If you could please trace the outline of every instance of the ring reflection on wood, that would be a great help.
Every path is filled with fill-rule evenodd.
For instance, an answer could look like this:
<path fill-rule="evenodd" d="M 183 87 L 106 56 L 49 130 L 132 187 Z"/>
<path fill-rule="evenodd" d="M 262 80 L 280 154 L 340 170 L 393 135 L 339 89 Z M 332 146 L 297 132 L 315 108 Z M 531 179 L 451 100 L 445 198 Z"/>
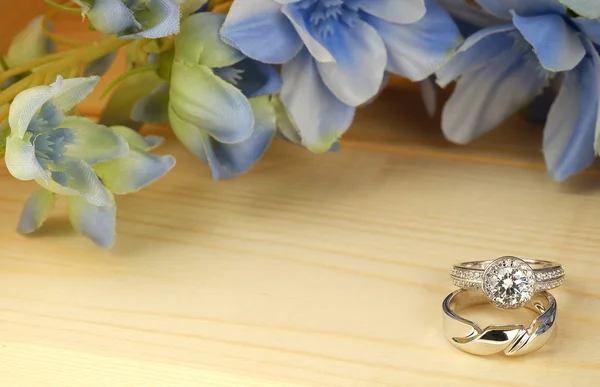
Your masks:
<path fill-rule="evenodd" d="M 446 297 L 442 304 L 444 315 L 444 331 L 447 338 L 455 347 L 469 353 L 480 355 L 489 355 L 502 352 L 509 356 L 523 355 L 541 348 L 552 336 L 556 314 L 556 302 L 553 296 L 547 292 L 540 292 L 535 294 L 525 307 L 539 314 L 526 329 L 522 324 L 500 325 L 491 325 L 483 329 L 474 322 L 460 316 L 456 313 L 475 305 L 486 304 L 488 301 L 485 294 L 463 290 L 457 290 Z"/>

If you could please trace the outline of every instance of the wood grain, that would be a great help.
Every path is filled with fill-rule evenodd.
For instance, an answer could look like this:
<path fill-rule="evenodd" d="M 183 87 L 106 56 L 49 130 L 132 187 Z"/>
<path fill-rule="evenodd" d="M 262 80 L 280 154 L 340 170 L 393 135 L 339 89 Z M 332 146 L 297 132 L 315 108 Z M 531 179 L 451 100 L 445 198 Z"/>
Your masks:
<path fill-rule="evenodd" d="M 166 178 L 138 194 L 118 198 L 118 243 L 113 251 L 100 250 L 71 230 L 62 203 L 40 233 L 28 238 L 14 232 L 23 202 L 35 185 L 14 180 L 4 169 L 0 172 L 0 210 L 4 220 L 0 225 L 0 381 L 7 386 L 142 386 L 146 387 L 239 386 L 357 387 L 376 386 L 596 386 L 600 376 L 600 235 L 599 171 L 593 169 L 562 184 L 553 183 L 545 173 L 540 152 L 541 130 L 517 117 L 468 148 L 447 144 L 439 132 L 439 124 L 425 115 L 417 93 L 391 89 L 377 102 L 363 109 L 340 152 L 317 156 L 278 140 L 252 172 L 233 180 L 213 184 L 206 167 L 188 154 L 164 128 L 147 128 L 170 137 L 159 153 L 175 154 L 179 164 Z M 459 352 L 446 342 L 441 331 L 440 301 L 452 288 L 448 280 L 449 266 L 456 261 L 492 258 L 507 254 L 558 260 L 564 263 L 569 280 L 555 292 L 559 305 L 558 335 L 539 352 L 522 358 L 478 357 Z"/>

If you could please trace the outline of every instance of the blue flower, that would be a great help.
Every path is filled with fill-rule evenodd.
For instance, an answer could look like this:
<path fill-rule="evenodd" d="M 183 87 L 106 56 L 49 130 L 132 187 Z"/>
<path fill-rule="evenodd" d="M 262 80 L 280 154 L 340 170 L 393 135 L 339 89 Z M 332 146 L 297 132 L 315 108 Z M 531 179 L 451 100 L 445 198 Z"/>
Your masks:
<path fill-rule="evenodd" d="M 121 157 L 97 163 L 92 166 L 93 172 L 99 176 L 103 185 L 107 188 L 108 203 L 101 205 L 94 205 L 81 196 L 66 196 L 67 208 L 70 221 L 75 230 L 93 241 L 98 245 L 105 248 L 112 247 L 115 242 L 116 206 L 113 194 L 121 195 L 135 192 L 165 175 L 175 164 L 173 156 L 159 156 L 153 155 L 147 152 L 162 143 L 163 138 L 155 136 L 142 136 L 131 129 L 120 126 L 114 126 L 109 129 L 117 136 L 123 138 L 129 146 L 129 151 Z M 50 214 L 56 202 L 56 193 L 44 187 L 40 187 L 29 197 L 22 211 L 17 230 L 23 234 L 29 234 L 40 228 Z"/>
<path fill-rule="evenodd" d="M 10 107 L 8 121 L 11 131 L 6 143 L 5 161 L 9 171 L 16 178 L 22 180 L 35 180 L 41 185 L 54 192 L 72 196 L 81 196 L 91 204 L 101 206 L 109 204 L 110 198 L 106 190 L 92 169 L 90 165 L 122 156 L 128 152 L 127 142 L 108 128 L 81 117 L 64 116 L 69 111 L 92 91 L 100 77 L 64 79 L 60 77 L 51 85 L 34 87 L 17 94 Z"/>
<path fill-rule="evenodd" d="M 170 64 L 168 81 L 162 81 L 153 92 L 136 102 L 132 112 L 132 119 L 147 122 L 163 122 L 168 119 L 177 137 L 198 158 L 209 164 L 214 179 L 226 179 L 247 171 L 262 155 L 269 145 L 276 131 L 275 109 L 270 100 L 270 95 L 279 92 L 281 84 L 279 76 L 273 67 L 245 57 L 242 53 L 223 42 L 219 36 L 219 30 L 226 16 L 216 13 L 197 13 L 184 19 L 181 32 L 176 38 L 174 58 Z"/>
<path fill-rule="evenodd" d="M 467 38 L 453 59 L 437 73 L 439 85 L 443 86 L 457 79 L 457 86 L 442 112 L 442 128 L 447 138 L 456 143 L 466 143 L 490 130 L 541 94 L 551 81 L 561 81 L 562 85 L 548 115 L 544 135 L 543 147 L 546 163 L 551 176 L 558 182 L 591 165 L 595 158 L 594 144 L 596 128 L 600 128 L 599 120 L 600 61 L 596 45 L 600 43 L 600 22 L 581 18 L 571 18 L 563 5 L 556 0 L 519 1 L 477 0 L 487 13 L 471 8 L 460 0 L 443 0 L 450 12 L 472 26 L 487 25 Z"/>
<path fill-rule="evenodd" d="M 178 3 L 174 0 L 72 0 L 82 8 L 82 14 L 88 17 L 95 29 L 108 34 L 116 34 L 123 39 L 152 38 L 158 38 L 176 34 L 179 30 L 180 11 Z"/>
<path fill-rule="evenodd" d="M 54 206 L 56 194 L 66 195 L 70 221 L 76 230 L 102 247 L 113 246 L 116 210 L 113 194 L 128 194 L 136 191 L 165 175 L 176 163 L 172 156 L 153 156 L 147 152 L 162 143 L 162 138 L 154 136 L 143 137 L 131 129 L 117 126 L 108 128 L 85 118 L 65 115 L 91 92 L 99 80 L 97 76 L 64 80 L 59 76 L 56 82 L 48 86 L 38 86 L 23 91 L 16 96 L 10 106 L 8 121 L 10 132 L 6 142 L 5 162 L 11 175 L 21 180 L 34 180 L 41 186 L 28 200 L 22 213 L 18 228 L 21 233 L 31 233 L 41 226 Z"/>
<path fill-rule="evenodd" d="M 222 38 L 249 57 L 267 63 L 282 64 L 282 84 L 281 99 L 300 132 L 302 143 L 314 152 L 327 151 L 347 129 L 353 120 L 356 107 L 368 101 L 379 92 L 387 70 L 414 80 L 425 79 L 446 61 L 461 39 L 453 21 L 434 1 L 412 0 L 235 0 L 221 30 Z"/>

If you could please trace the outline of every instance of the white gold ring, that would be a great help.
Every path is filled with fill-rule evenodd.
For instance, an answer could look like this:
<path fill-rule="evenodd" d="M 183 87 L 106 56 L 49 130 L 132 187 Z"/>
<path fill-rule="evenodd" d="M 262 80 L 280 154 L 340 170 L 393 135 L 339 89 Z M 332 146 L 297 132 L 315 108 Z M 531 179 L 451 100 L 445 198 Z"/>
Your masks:
<path fill-rule="evenodd" d="M 444 333 L 448 340 L 457 348 L 466 352 L 478 355 L 489 355 L 502 352 L 509 356 L 523 355 L 541 348 L 551 337 L 555 328 L 556 310 L 557 305 L 553 296 L 546 291 L 538 292 L 524 306 L 538 314 L 527 327 L 520 324 L 504 325 L 491 325 L 484 328 L 472 321 L 460 316 L 459 313 L 472 306 L 485 303 L 486 299 L 484 294 L 462 290 L 457 290 L 446 297 L 442 304 L 444 321 Z"/>
<path fill-rule="evenodd" d="M 555 288 L 561 285 L 565 275 L 564 270 L 559 263 L 541 260 L 523 259 L 511 256 L 506 256 L 493 260 L 466 262 L 454 265 L 451 274 L 451 280 L 454 285 L 466 290 L 483 292 L 494 306 L 504 309 L 512 309 L 521 307 L 531 300 L 535 293 Z"/>

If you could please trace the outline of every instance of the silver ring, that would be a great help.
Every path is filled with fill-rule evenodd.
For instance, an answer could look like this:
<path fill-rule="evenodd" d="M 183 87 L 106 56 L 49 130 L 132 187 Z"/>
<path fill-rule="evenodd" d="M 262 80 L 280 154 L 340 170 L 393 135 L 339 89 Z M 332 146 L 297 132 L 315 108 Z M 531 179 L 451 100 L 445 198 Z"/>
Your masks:
<path fill-rule="evenodd" d="M 451 279 L 453 284 L 463 289 L 479 292 L 483 292 L 494 306 L 504 309 L 513 309 L 523 306 L 532 298 L 535 293 L 555 288 L 561 285 L 564 279 L 564 270 L 559 263 L 541 260 L 525 259 L 510 256 L 506 256 L 493 260 L 466 262 L 454 265 L 451 274 Z"/>
<path fill-rule="evenodd" d="M 444 330 L 446 338 L 457 348 L 466 352 L 478 355 L 488 355 L 503 352 L 509 356 L 523 355 L 541 348 L 551 337 L 555 327 L 556 311 L 557 306 L 554 297 L 546 291 L 536 293 L 533 297 L 525 306 L 539 314 L 526 329 L 522 324 L 506 325 L 492 325 L 483 329 L 474 322 L 461 317 L 456 313 L 471 306 L 488 302 L 483 294 L 461 290 L 457 290 L 446 297 L 443 303 Z"/>

